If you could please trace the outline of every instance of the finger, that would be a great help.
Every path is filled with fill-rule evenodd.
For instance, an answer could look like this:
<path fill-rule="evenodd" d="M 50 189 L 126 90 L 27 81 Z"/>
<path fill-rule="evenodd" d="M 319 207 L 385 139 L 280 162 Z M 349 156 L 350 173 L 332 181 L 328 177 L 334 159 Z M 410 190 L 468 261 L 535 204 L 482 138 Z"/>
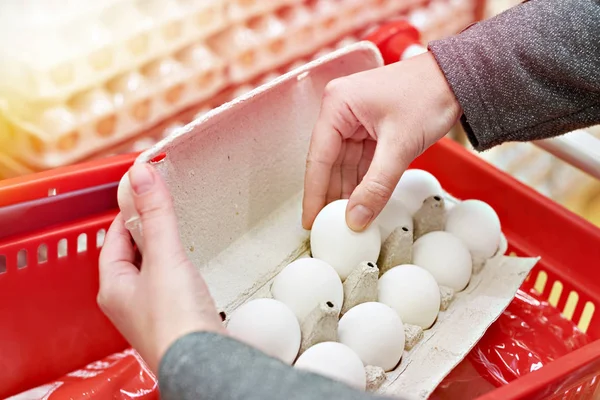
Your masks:
<path fill-rule="evenodd" d="M 407 150 L 409 146 L 404 146 L 391 135 L 381 135 L 376 147 L 373 159 L 367 173 L 350 198 L 346 215 L 348 227 L 356 231 L 363 231 L 377 217 L 390 198 L 402 174 L 408 166 L 411 160 Z"/>
<path fill-rule="evenodd" d="M 335 162 L 332 168 L 329 185 L 326 201 L 327 204 L 333 201 L 337 200 L 341 198 L 342 190 L 342 177 L 341 166 L 345 156 L 347 142 L 345 139 L 342 143 L 341 149 Z"/>
<path fill-rule="evenodd" d="M 351 136 L 360 124 L 344 100 L 346 99 L 335 80 L 327 85 L 323 99 L 319 116 L 312 133 L 307 161 L 304 186 L 302 222 L 305 229 L 310 229 L 316 216 L 326 203 L 332 168 L 341 150 L 343 140 Z"/>
<path fill-rule="evenodd" d="M 133 263 L 135 258 L 135 252 L 129 232 L 125 227 L 123 216 L 119 213 L 112 223 L 106 234 L 103 246 L 99 258 L 99 265 L 108 265 L 116 263 Z"/>
<path fill-rule="evenodd" d="M 358 167 L 362 156 L 363 148 L 363 142 L 356 140 L 352 139 L 347 141 L 345 156 L 341 167 L 342 183 L 342 191 L 341 198 L 348 199 L 358 183 Z"/>
<path fill-rule="evenodd" d="M 377 143 L 376 140 L 368 139 L 363 142 L 363 150 L 360 162 L 358 168 L 358 185 L 362 181 L 368 170 L 370 166 L 373 159 Z"/>
<path fill-rule="evenodd" d="M 135 257 L 135 253 L 130 234 L 125 227 L 122 214 L 118 214 L 108 230 L 99 258 L 99 278 L 100 282 L 99 302 L 106 303 L 106 291 L 111 289 L 111 293 L 118 290 L 123 277 L 135 276 L 140 272 L 133 263 Z M 100 298 L 105 298 L 101 301 Z"/>
<path fill-rule="evenodd" d="M 165 266 L 174 265 L 186 258 L 180 240 L 176 216 L 173 206 L 172 198 L 164 181 L 155 169 L 150 164 L 136 164 L 129 170 L 129 176 L 134 195 L 134 203 L 141 220 L 143 241 L 143 260 L 153 260 L 147 265 Z"/>

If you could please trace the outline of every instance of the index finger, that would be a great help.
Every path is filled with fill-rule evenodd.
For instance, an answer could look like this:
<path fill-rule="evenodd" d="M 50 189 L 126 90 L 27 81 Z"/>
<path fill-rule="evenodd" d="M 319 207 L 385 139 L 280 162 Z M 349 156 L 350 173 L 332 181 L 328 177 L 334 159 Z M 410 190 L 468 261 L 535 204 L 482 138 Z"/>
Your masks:
<path fill-rule="evenodd" d="M 350 109 L 343 101 L 324 97 L 320 113 L 312 133 L 307 159 L 304 186 L 302 224 L 305 229 L 310 229 L 318 213 L 326 204 L 332 168 L 338 157 L 342 148 L 343 140 L 351 136 L 360 124 Z"/>

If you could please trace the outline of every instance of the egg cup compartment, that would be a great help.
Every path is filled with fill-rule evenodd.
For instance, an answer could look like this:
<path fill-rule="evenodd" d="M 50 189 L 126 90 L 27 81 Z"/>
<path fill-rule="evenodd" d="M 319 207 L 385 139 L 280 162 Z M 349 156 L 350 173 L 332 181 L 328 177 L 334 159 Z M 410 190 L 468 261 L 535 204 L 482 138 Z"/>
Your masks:
<path fill-rule="evenodd" d="M 318 114 L 324 87 L 330 80 L 382 65 L 381 55 L 371 43 L 362 42 L 344 48 L 312 62 L 211 111 L 141 154 L 135 163 L 146 163 L 162 155 L 153 165 L 163 177 L 173 197 L 182 241 L 190 260 L 200 269 L 220 310 L 229 314 L 251 299 L 270 297 L 270 284 L 283 268 L 309 252 L 308 232 L 301 228 L 300 218 L 305 159 L 312 129 Z M 511 301 L 516 291 L 538 259 L 497 256 L 478 274 L 473 275 L 467 288 L 460 293 L 439 289 L 448 307 L 439 313 L 432 329 L 425 330 L 404 326 L 411 351 L 405 351 L 399 365 L 383 377 L 376 367 L 366 369 L 376 382 L 382 382 L 378 393 L 426 398 L 443 378 L 459 363 Z M 305 331 L 317 332 L 316 327 L 325 320 L 330 326 L 332 319 L 327 312 L 330 307 L 326 302 L 314 310 L 312 327 L 305 325 Z M 374 268 L 364 263 L 355 274 L 365 280 L 372 276 L 364 268 Z M 345 285 L 349 294 L 360 285 L 351 281 Z M 139 232 L 133 224 L 132 237 L 139 239 Z M 331 328 L 318 333 L 332 336 Z M 321 339 L 312 337 L 305 346 Z M 125 215 L 127 220 L 135 216 Z"/>
<path fill-rule="evenodd" d="M 228 0 L 227 9 L 227 19 L 233 23 L 238 23 L 257 16 L 271 13 L 281 7 L 291 5 L 302 3 L 305 0 L 272 0 L 268 1 L 260 0 Z"/>
<path fill-rule="evenodd" d="M 317 46 L 312 25 L 306 20 L 291 18 L 287 20 L 282 18 L 277 14 L 252 18 L 241 24 L 235 25 L 209 39 L 209 44 L 214 51 L 225 59 L 229 65 L 229 77 L 232 83 L 239 84 L 250 81 L 259 75 L 279 67 L 302 55 L 315 50 Z M 302 5 L 291 6 L 302 10 Z M 286 9 L 291 15 L 293 11 Z M 289 16 L 284 12 L 281 16 Z M 298 11 L 298 15 L 303 11 Z"/>

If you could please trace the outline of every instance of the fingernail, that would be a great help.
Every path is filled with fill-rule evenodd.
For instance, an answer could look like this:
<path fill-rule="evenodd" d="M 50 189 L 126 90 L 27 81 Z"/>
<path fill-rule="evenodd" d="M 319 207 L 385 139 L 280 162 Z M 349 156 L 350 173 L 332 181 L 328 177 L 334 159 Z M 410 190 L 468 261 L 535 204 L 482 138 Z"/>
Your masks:
<path fill-rule="evenodd" d="M 134 192 L 138 195 L 142 195 L 146 193 L 151 189 L 154 184 L 154 176 L 153 171 L 150 170 L 150 166 L 146 164 L 136 164 L 132 166 L 129 172 L 129 176 L 132 188 Z"/>
<path fill-rule="evenodd" d="M 373 211 L 362 205 L 358 205 L 349 210 L 348 221 L 349 228 L 355 231 L 362 231 L 370 222 L 373 216 Z"/>

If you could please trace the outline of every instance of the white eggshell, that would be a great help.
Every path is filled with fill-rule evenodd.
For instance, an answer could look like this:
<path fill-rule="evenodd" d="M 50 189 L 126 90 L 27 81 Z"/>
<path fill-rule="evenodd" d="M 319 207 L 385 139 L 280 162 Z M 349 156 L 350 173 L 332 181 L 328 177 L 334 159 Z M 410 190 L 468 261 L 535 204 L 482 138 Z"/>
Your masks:
<path fill-rule="evenodd" d="M 413 246 L 413 263 L 428 270 L 434 277 L 439 285 L 448 287 L 461 292 L 467 285 L 470 279 L 472 272 L 472 259 L 469 251 L 463 241 L 450 233 L 443 231 L 435 231 L 427 234 L 416 240 Z"/>
<path fill-rule="evenodd" d="M 378 296 L 379 302 L 385 304 L 395 310 L 405 324 L 417 325 L 427 330 L 435 321 L 438 315 L 440 307 L 440 292 L 439 287 L 433 275 L 426 270 L 415 265 L 407 264 L 395 267 L 389 270 L 379 279 L 378 286 Z"/>
<path fill-rule="evenodd" d="M 439 181 L 430 173 L 426 171 L 418 169 L 410 169 L 405 171 L 394 191 L 392 197 L 402 202 L 405 206 L 411 215 L 414 215 L 421 207 L 426 198 L 436 195 L 442 195 L 443 191 Z"/>
<path fill-rule="evenodd" d="M 310 238 L 312 256 L 328 263 L 336 270 L 343 281 L 358 264 L 364 261 L 376 262 L 379 256 L 381 244 L 381 236 L 377 224 L 372 224 L 362 232 L 355 232 L 348 227 L 346 221 L 346 208 L 349 200 L 337 200 L 325 206 L 317 216 L 313 225 Z"/>
<path fill-rule="evenodd" d="M 413 229 L 413 220 L 412 216 L 402 202 L 395 198 L 391 198 L 386 205 L 377 218 L 376 218 L 374 223 L 379 226 L 382 244 L 397 227 L 405 227 L 412 231 Z"/>
<path fill-rule="evenodd" d="M 250 301 L 237 308 L 231 315 L 227 327 L 230 334 L 235 338 L 262 351 L 268 355 L 291 365 L 296 358 L 300 347 L 301 335 L 299 323 L 295 315 L 284 303 L 273 299 L 264 298 Z"/>
<path fill-rule="evenodd" d="M 485 202 L 477 200 L 466 200 L 452 208 L 447 216 L 445 228 L 447 232 L 451 233 L 463 241 L 473 256 L 473 257 L 486 259 L 492 257 L 498 249 L 501 239 L 501 227 L 499 218 L 494 209 Z"/>
<path fill-rule="evenodd" d="M 404 351 L 405 341 L 404 327 L 401 319 L 396 311 L 387 305 L 377 302 L 366 302 L 358 305 L 346 312 L 339 322 L 338 331 L 338 341 L 346 345 L 358 354 L 364 364 L 381 367 L 386 371 L 394 369 L 399 362 Z"/>
<path fill-rule="evenodd" d="M 275 278 L 271 287 L 272 297 L 287 305 L 301 322 L 319 304 L 329 301 L 340 311 L 343 300 L 343 287 L 339 275 L 329 264 L 321 260 L 313 258 L 303 258 L 294 261 L 283 269 Z"/>
<path fill-rule="evenodd" d="M 363 363 L 358 355 L 346 345 L 335 342 L 322 342 L 311 347 L 304 352 L 298 359 L 295 364 L 296 368 L 322 375 L 334 380 L 340 381 L 359 390 L 365 390 L 366 386 L 366 375 Z"/>

